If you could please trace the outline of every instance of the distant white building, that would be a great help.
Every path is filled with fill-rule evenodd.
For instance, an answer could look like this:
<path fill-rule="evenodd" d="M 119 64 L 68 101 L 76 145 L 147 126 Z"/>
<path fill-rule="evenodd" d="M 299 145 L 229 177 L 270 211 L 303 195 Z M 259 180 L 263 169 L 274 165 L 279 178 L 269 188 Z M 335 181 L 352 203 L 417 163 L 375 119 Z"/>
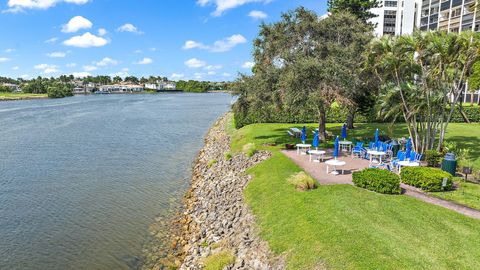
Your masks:
<path fill-rule="evenodd" d="M 373 9 L 370 11 L 378 16 L 369 20 L 376 25 L 375 32 L 375 36 L 392 35 L 399 35 L 412 34 L 414 30 L 418 27 L 420 20 L 420 13 L 422 1 L 420 0 L 380 0 L 382 7 Z"/>
<path fill-rule="evenodd" d="M 145 88 L 147 89 L 160 90 L 176 90 L 176 84 L 175 82 L 167 81 L 159 81 L 156 83 L 149 83 L 145 84 Z"/>
<path fill-rule="evenodd" d="M 128 84 L 115 84 L 113 85 L 103 85 L 98 87 L 98 90 L 103 93 L 127 93 L 140 92 L 144 91 L 144 87 L 142 85 Z"/>

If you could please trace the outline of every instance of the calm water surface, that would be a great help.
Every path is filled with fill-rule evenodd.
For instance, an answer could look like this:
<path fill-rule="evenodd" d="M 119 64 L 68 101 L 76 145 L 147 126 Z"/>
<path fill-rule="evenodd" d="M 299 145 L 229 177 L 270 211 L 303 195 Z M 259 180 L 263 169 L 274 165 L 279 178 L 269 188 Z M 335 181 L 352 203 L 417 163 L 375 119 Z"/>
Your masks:
<path fill-rule="evenodd" d="M 132 258 L 141 256 L 148 230 L 157 215 L 170 205 L 172 197 L 177 197 L 188 187 L 191 164 L 197 152 L 201 148 L 203 136 L 214 121 L 229 108 L 231 96 L 227 94 L 161 94 L 157 95 L 126 95 L 80 96 L 57 100 L 38 100 L 0 103 L 0 269 L 127 269 L 132 267 Z"/>

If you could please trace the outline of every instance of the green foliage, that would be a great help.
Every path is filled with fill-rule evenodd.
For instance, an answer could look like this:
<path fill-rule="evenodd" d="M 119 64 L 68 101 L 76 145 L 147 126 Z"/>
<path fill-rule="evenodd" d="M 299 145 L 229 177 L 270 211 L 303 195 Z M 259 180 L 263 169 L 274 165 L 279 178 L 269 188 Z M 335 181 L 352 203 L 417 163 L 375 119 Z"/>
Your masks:
<path fill-rule="evenodd" d="M 214 159 L 210 160 L 207 164 L 207 168 L 208 166 L 210 168 L 218 162 L 216 159 Z"/>
<path fill-rule="evenodd" d="M 47 94 L 49 98 L 61 98 L 71 96 L 73 96 L 73 92 L 72 91 L 73 87 L 71 85 L 63 83 L 55 83 L 53 84 L 47 88 Z"/>
<path fill-rule="evenodd" d="M 199 81 L 191 80 L 187 81 L 179 80 L 176 85 L 177 89 L 182 90 L 188 92 L 207 92 L 210 88 L 210 83 L 205 81 Z"/>
<path fill-rule="evenodd" d="M 221 251 L 221 252 L 213 254 L 204 259 L 204 270 L 221 270 L 225 268 L 227 266 L 231 265 L 235 262 L 236 258 L 231 251 Z"/>
<path fill-rule="evenodd" d="M 378 16 L 371 12 L 371 8 L 377 8 L 381 6 L 381 1 L 375 0 L 328 0 L 327 5 L 328 3 L 328 11 L 333 13 L 338 12 L 349 12 L 353 14 L 362 20 L 367 22 L 367 20 Z"/>
<path fill-rule="evenodd" d="M 317 188 L 317 181 L 305 173 L 305 172 L 301 171 L 292 175 L 287 179 L 288 183 L 292 184 L 297 190 L 306 191 Z"/>
<path fill-rule="evenodd" d="M 472 75 L 471 73 L 468 79 L 468 86 L 471 91 L 474 90 L 480 89 L 480 61 L 477 61 L 473 64 L 472 69 Z"/>
<path fill-rule="evenodd" d="M 228 152 L 224 154 L 225 160 L 227 160 L 227 161 L 232 159 L 232 154 L 229 152 Z"/>
<path fill-rule="evenodd" d="M 436 150 L 427 150 L 425 153 L 425 160 L 427 161 L 427 165 L 430 167 L 438 167 L 441 161 L 445 154 Z"/>
<path fill-rule="evenodd" d="M 460 149 L 457 153 L 457 158 L 458 164 L 457 168 L 460 169 L 461 169 L 464 167 L 472 167 L 471 150 L 469 149 Z"/>
<path fill-rule="evenodd" d="M 432 192 L 436 192 L 446 190 L 451 190 L 453 187 L 452 175 L 448 173 L 436 168 L 422 167 L 404 167 L 401 171 L 401 179 L 403 183 L 416 187 L 420 188 L 425 191 Z M 445 188 L 442 187 L 443 179 L 447 177 L 447 184 Z"/>
<path fill-rule="evenodd" d="M 389 171 L 380 169 L 369 168 L 361 171 L 355 172 L 352 175 L 353 179 L 353 183 L 357 186 L 363 188 L 380 193 L 385 194 L 401 194 L 400 179 L 398 175 Z"/>
<path fill-rule="evenodd" d="M 431 195 L 444 199 L 455 202 L 459 204 L 465 205 L 472 208 L 480 210 L 480 185 L 475 183 L 466 182 L 459 179 L 460 180 L 455 180 L 457 188 L 455 190 L 443 193 L 429 193 Z"/>
<path fill-rule="evenodd" d="M 5 93 L 12 92 L 12 89 L 10 87 L 2 85 L 0 85 L 0 92 Z"/>

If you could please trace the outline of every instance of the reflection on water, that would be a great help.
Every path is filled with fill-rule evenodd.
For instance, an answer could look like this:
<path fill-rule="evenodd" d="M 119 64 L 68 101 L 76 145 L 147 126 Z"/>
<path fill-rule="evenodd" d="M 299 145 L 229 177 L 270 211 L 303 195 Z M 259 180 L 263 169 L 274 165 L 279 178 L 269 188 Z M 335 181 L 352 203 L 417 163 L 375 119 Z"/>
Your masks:
<path fill-rule="evenodd" d="M 196 153 L 202 147 L 202 137 L 215 119 L 228 110 L 232 98 L 227 94 L 167 94 L 163 95 L 130 95 L 80 96 L 57 100 L 38 100 L 0 103 L 0 269 L 127 269 L 135 266 L 142 253 L 142 247 L 148 239 L 149 228 L 159 214 L 163 214 L 188 186 L 191 164 Z"/>

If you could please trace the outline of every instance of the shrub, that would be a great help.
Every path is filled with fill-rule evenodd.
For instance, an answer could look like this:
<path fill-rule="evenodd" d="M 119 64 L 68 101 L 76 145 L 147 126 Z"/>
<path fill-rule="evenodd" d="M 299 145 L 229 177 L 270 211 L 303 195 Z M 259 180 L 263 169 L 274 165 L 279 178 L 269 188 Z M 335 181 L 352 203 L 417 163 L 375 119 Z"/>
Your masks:
<path fill-rule="evenodd" d="M 219 161 L 215 160 L 217 159 L 213 159 L 209 161 L 207 165 L 209 168 L 210 168 Z"/>
<path fill-rule="evenodd" d="M 231 251 L 221 251 L 221 252 L 213 254 L 204 259 L 204 269 L 207 270 L 221 270 L 225 268 L 227 266 L 231 265 L 235 262 L 236 258 Z"/>
<path fill-rule="evenodd" d="M 295 186 L 298 190 L 306 191 L 311 189 L 315 189 L 317 186 L 317 182 L 311 177 L 304 172 L 303 171 L 294 174 L 289 177 L 287 181 L 291 184 Z"/>
<path fill-rule="evenodd" d="M 248 157 L 252 157 L 257 151 L 256 147 L 254 143 L 249 143 L 244 145 L 242 151 L 243 149 L 243 151 L 246 155 Z"/>
<path fill-rule="evenodd" d="M 447 190 L 451 190 L 453 187 L 452 175 L 448 173 L 436 168 L 420 167 L 406 167 L 401 169 L 401 179 L 403 183 L 420 188 L 425 191 L 431 192 Z M 443 179 L 447 177 L 447 184 L 445 188 L 442 187 Z"/>
<path fill-rule="evenodd" d="M 424 153 L 426 154 L 425 159 L 426 160 L 429 167 L 438 167 L 444 155 L 442 153 L 435 150 L 428 150 Z"/>
<path fill-rule="evenodd" d="M 227 160 L 227 161 L 232 159 L 232 154 L 229 152 L 228 152 L 224 154 L 225 160 Z"/>
<path fill-rule="evenodd" d="M 389 171 L 380 169 L 369 168 L 364 170 L 352 173 L 353 183 L 357 186 L 363 188 L 380 193 L 385 194 L 401 194 L 400 179 L 398 175 Z"/>

